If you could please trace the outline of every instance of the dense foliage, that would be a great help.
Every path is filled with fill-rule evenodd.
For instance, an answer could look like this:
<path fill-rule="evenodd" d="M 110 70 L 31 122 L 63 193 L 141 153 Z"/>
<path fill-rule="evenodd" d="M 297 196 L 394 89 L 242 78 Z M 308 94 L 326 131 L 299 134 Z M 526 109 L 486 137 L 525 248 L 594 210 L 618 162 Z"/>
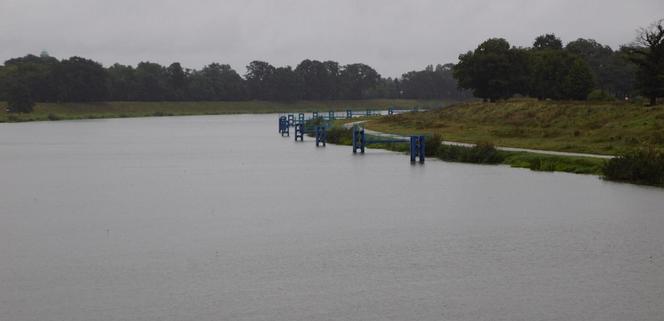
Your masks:
<path fill-rule="evenodd" d="M 655 105 L 657 97 L 664 97 L 664 20 L 660 20 L 649 27 L 641 30 L 639 37 L 634 45 L 626 49 L 632 62 L 638 66 L 637 79 L 637 84 L 644 96 L 648 97 L 650 101 L 650 105 Z"/>
<path fill-rule="evenodd" d="M 612 159 L 607 162 L 603 170 L 603 174 L 606 179 L 619 181 L 632 182 L 642 184 L 664 186 L 664 153 L 653 149 L 638 149 L 624 154 L 618 157 Z"/>
<path fill-rule="evenodd" d="M 459 56 L 459 62 L 454 71 L 454 75 L 462 88 L 472 90 L 475 96 L 492 101 L 509 98 L 515 95 L 529 96 L 541 99 L 570 100 L 585 100 L 594 89 L 602 90 L 615 97 L 623 98 L 632 95 L 634 91 L 634 77 L 635 67 L 633 63 L 626 59 L 623 51 L 614 52 L 610 47 L 600 45 L 595 40 L 578 39 L 563 47 L 562 41 L 550 33 L 537 38 L 531 48 L 521 48 L 511 47 L 508 41 L 501 38 L 488 40 L 479 45 L 475 50 Z"/>
<path fill-rule="evenodd" d="M 452 65 L 438 65 L 435 69 L 431 66 L 421 71 L 413 71 L 403 75 L 403 79 L 382 78 L 372 67 L 360 63 L 344 65 L 331 61 L 304 60 L 296 67 L 276 67 L 264 61 L 252 61 L 243 77 L 227 64 L 212 63 L 199 70 L 185 69 L 177 62 L 167 66 L 149 62 L 141 62 L 136 67 L 118 64 L 105 68 L 100 64 L 91 60 L 78 57 L 60 60 L 43 53 L 39 56 L 31 55 L 6 61 L 4 66 L 0 66 L 0 100 L 10 100 L 17 110 L 30 111 L 26 106 L 41 102 L 131 101 L 226 101 L 259 100 L 274 101 L 358 99 L 377 98 L 439 98 L 460 99 L 470 97 L 469 93 L 460 91 L 452 75 Z"/>

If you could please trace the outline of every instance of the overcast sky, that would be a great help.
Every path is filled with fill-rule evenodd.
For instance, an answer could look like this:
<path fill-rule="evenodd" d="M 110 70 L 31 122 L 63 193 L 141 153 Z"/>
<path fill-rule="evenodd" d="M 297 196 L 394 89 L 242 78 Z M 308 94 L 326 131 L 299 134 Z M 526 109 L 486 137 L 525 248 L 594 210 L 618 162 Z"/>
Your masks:
<path fill-rule="evenodd" d="M 107 66 L 116 62 L 134 65 L 142 60 L 167 64 L 177 61 L 190 68 L 199 68 L 211 62 L 229 63 L 243 75 L 247 63 L 253 60 L 264 60 L 276 65 L 290 65 L 294 67 L 303 59 L 335 60 L 343 64 L 361 62 L 371 65 L 384 76 L 398 76 L 407 71 L 422 68 L 429 64 L 456 62 L 459 54 L 473 49 L 482 41 L 491 37 L 505 37 L 512 45 L 529 46 L 537 35 L 553 32 L 567 42 L 580 37 L 592 38 L 616 48 L 635 39 L 637 28 L 664 17 L 664 0 L 508 0 L 492 1 L 410 0 L 406 1 L 376 0 L 142 0 L 0 0 L 0 61 L 46 50 L 55 57 L 64 58 L 76 55 L 96 60 Z"/>

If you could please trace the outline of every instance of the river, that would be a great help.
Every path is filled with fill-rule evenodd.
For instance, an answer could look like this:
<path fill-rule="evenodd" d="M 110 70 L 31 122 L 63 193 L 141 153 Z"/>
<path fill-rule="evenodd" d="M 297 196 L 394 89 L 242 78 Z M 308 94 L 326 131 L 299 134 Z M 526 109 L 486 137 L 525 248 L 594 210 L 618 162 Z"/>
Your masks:
<path fill-rule="evenodd" d="M 664 308 L 664 190 L 603 181 L 595 176 L 537 172 L 500 166 L 485 166 L 449 163 L 428 159 L 425 165 L 411 165 L 406 155 L 371 149 L 364 155 L 353 155 L 349 146 L 315 147 L 311 137 L 301 144 L 277 134 L 277 115 L 235 115 L 45 122 L 0 124 L 0 320 L 15 321 L 40 320 L 92 321 L 97 320 L 524 320 L 663 320 Z"/>

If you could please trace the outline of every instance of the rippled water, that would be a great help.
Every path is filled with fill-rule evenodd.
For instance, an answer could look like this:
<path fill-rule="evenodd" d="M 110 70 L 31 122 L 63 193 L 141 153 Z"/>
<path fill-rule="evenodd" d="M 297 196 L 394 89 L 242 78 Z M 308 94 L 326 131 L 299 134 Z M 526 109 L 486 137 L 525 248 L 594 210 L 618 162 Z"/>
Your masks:
<path fill-rule="evenodd" d="M 277 136 L 276 115 L 216 116 L 0 124 L 0 320 L 448 320 L 663 320 L 664 308 L 664 190 L 605 182 L 593 176 L 534 172 L 500 166 L 481 166 L 429 161 L 423 166 L 411 166 L 406 155 L 370 149 L 366 155 L 353 155 L 349 146 L 314 147 L 311 137 L 305 144 Z"/>

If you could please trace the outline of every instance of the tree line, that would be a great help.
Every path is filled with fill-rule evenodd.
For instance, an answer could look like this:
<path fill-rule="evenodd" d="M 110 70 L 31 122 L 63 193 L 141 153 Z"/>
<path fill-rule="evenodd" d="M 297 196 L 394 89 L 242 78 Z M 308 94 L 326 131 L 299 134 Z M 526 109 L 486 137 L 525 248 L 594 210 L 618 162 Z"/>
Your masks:
<path fill-rule="evenodd" d="M 461 88 L 471 90 L 476 97 L 491 101 L 509 98 L 516 95 L 534 97 L 540 99 L 569 100 L 584 100 L 588 98 L 612 98 L 625 99 L 639 94 L 648 98 L 651 105 L 655 104 L 658 97 L 664 97 L 664 28 L 660 20 L 647 28 L 641 29 L 640 35 L 635 43 L 623 46 L 616 51 L 591 39 L 578 39 L 563 46 L 562 41 L 553 34 L 547 34 L 537 37 L 531 47 L 524 48 L 511 46 L 508 41 L 502 38 L 494 38 L 486 40 L 475 49 L 459 56 L 459 61 L 454 70 L 454 76 Z"/>
<path fill-rule="evenodd" d="M 228 64 L 212 63 L 198 70 L 184 68 L 176 62 L 166 66 L 151 62 L 142 62 L 135 66 L 116 64 L 106 67 L 90 59 L 75 57 L 59 60 L 45 53 L 10 59 L 0 66 L 0 100 L 8 101 L 11 111 L 28 112 L 36 102 L 136 101 L 222 101 L 263 100 L 276 101 L 393 98 L 462 100 L 473 96 L 492 101 L 509 98 L 517 95 L 556 100 L 625 99 L 639 94 L 649 98 L 651 105 L 664 95 L 664 28 L 661 20 L 642 30 L 636 43 L 623 46 L 617 51 L 592 39 L 577 39 L 563 46 L 563 42 L 552 33 L 537 37 L 531 47 L 513 47 L 504 38 L 487 39 L 474 50 L 460 55 L 458 64 L 430 65 L 423 70 L 407 72 L 398 78 L 383 78 L 373 67 L 360 63 L 342 65 L 334 61 L 304 60 L 294 68 L 288 66 L 276 67 L 265 61 L 252 61 L 247 65 L 245 74 L 241 75 Z"/>
<path fill-rule="evenodd" d="M 370 66 L 360 63 L 341 65 L 334 61 L 304 60 L 294 68 L 289 66 L 277 67 L 263 61 L 252 61 L 246 68 L 246 73 L 242 76 L 227 64 L 212 63 L 198 70 L 184 68 L 176 62 L 166 66 L 151 62 L 142 62 L 135 66 L 115 64 L 106 68 L 99 63 L 82 57 L 75 57 L 59 60 L 44 52 L 39 56 L 31 55 L 7 60 L 0 68 L 0 100 L 18 102 L 25 101 L 28 106 L 30 101 L 45 102 L 131 101 L 223 101 L 264 100 L 273 101 L 357 99 L 380 98 L 438 98 L 461 99 L 470 97 L 470 93 L 459 89 L 453 75 L 453 64 L 429 66 L 424 70 L 409 72 L 399 79 L 384 78 Z"/>

